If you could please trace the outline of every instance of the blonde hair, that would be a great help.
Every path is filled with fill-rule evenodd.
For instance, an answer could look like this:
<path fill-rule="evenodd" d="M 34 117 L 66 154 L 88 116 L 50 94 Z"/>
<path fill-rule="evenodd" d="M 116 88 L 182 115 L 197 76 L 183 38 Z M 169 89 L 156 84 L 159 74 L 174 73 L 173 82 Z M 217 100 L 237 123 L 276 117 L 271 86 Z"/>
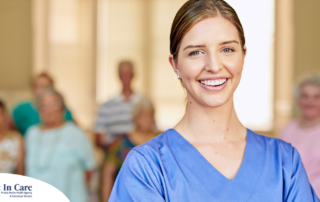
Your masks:
<path fill-rule="evenodd" d="M 175 17 L 171 28 L 170 41 L 170 52 L 175 60 L 177 60 L 177 58 L 181 42 L 183 38 L 192 27 L 197 23 L 202 20 L 206 19 L 210 17 L 215 17 L 220 15 L 224 18 L 228 20 L 237 28 L 239 35 L 241 45 L 244 52 L 245 40 L 244 31 L 241 23 L 235 10 L 227 3 L 223 0 L 189 0 L 180 8 Z"/>

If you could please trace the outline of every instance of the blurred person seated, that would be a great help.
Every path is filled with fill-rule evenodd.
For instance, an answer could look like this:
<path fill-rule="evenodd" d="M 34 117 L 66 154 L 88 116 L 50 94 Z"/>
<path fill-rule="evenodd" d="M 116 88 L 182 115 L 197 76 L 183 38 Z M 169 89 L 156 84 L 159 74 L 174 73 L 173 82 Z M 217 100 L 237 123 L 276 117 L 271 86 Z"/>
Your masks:
<path fill-rule="evenodd" d="M 107 202 L 111 193 L 112 188 L 119 171 L 127 155 L 131 149 L 148 141 L 160 133 L 161 132 L 156 131 L 154 115 L 154 109 L 152 104 L 148 99 L 143 99 L 135 105 L 133 113 L 133 119 L 135 126 L 135 130 L 127 134 L 122 135 L 118 135 L 108 147 L 107 154 L 103 170 L 102 177 L 103 175 L 101 191 L 102 198 L 102 202 Z"/>
<path fill-rule="evenodd" d="M 15 174 L 24 175 L 24 146 L 23 139 L 19 134 L 15 132 L 9 131 L 8 124 L 8 120 L 9 118 L 4 104 L 0 99 L 0 173 L 8 173 Z"/>
<path fill-rule="evenodd" d="M 86 202 L 88 198 L 87 187 L 90 183 L 91 175 L 96 166 L 95 156 L 92 144 L 86 134 L 77 126 L 72 122 L 68 122 L 64 120 L 65 106 L 63 98 L 58 92 L 52 89 L 45 89 L 39 97 L 38 104 L 42 124 L 33 126 L 29 128 L 25 136 L 26 150 L 26 175 L 33 178 L 43 181 L 55 187 L 65 194 L 71 202 Z"/>
<path fill-rule="evenodd" d="M 54 82 L 52 78 L 46 73 L 42 73 L 40 74 L 34 78 L 32 85 L 32 92 L 34 97 L 33 100 L 23 102 L 17 105 L 13 111 L 13 118 L 15 125 L 21 134 L 24 135 L 29 127 L 33 125 L 38 124 L 40 123 L 40 119 L 38 110 L 36 106 L 37 104 L 36 102 L 37 98 L 41 93 L 41 92 L 47 88 L 53 88 L 54 84 Z M 64 117 L 66 120 L 70 121 L 74 120 L 72 118 L 71 112 L 67 109 L 65 112 Z"/>
<path fill-rule="evenodd" d="M 301 116 L 299 119 L 291 121 L 283 130 L 281 136 L 282 139 L 290 143 L 300 152 L 301 158 L 306 170 L 310 183 L 313 187 L 317 195 L 320 196 L 320 128 L 320 75 L 313 75 L 305 78 L 297 85 L 295 95 L 296 99 L 300 112 Z"/>
<path fill-rule="evenodd" d="M 121 61 L 118 66 L 118 70 L 119 76 L 122 86 L 122 90 L 121 94 L 110 100 L 100 106 L 96 120 L 95 128 L 96 138 L 96 143 L 98 147 L 104 148 L 107 144 L 111 142 L 114 137 L 120 134 L 128 133 L 133 130 L 134 126 L 132 119 L 132 114 L 133 106 L 141 99 L 141 95 L 133 91 L 131 85 L 134 75 L 134 67 L 131 61 Z"/>

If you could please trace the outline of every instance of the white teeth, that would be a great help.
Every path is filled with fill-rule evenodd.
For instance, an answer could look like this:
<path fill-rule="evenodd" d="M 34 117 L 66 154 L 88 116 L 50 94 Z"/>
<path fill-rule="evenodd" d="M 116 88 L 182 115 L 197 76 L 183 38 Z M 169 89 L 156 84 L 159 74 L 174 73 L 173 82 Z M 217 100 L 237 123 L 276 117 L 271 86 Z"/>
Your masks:
<path fill-rule="evenodd" d="M 205 85 L 214 86 L 221 85 L 225 83 L 227 79 L 222 79 L 218 80 L 201 80 L 200 82 Z"/>

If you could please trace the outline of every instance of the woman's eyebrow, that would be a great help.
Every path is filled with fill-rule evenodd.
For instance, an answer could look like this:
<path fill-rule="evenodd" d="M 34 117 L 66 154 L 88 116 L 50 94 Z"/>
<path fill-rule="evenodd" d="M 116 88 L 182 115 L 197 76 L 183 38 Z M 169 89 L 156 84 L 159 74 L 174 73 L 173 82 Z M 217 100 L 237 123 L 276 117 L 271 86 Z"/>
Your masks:
<path fill-rule="evenodd" d="M 182 50 L 185 50 L 189 48 L 202 48 L 207 46 L 204 45 L 189 45 Z M 239 44 L 239 42 L 235 40 L 231 40 L 229 41 L 225 41 L 220 43 L 219 45 L 223 45 L 232 43 L 236 43 Z"/>
<path fill-rule="evenodd" d="M 202 48 L 206 46 L 204 45 L 189 45 L 182 50 L 185 50 L 189 48 Z"/>
<path fill-rule="evenodd" d="M 219 44 L 219 45 L 223 45 L 232 43 L 236 43 L 239 44 L 239 42 L 235 40 L 230 40 L 232 41 L 226 41 Z"/>

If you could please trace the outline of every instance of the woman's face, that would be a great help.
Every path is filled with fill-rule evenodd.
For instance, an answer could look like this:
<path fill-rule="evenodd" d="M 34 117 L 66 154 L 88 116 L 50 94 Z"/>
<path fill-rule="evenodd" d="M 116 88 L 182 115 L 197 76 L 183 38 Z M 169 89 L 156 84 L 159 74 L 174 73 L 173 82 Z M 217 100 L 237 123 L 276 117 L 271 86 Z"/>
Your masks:
<path fill-rule="evenodd" d="M 307 84 L 306 84 L 301 87 L 300 99 L 299 97 L 298 103 L 303 117 L 309 119 L 315 119 L 320 117 L 320 87 L 318 86 Z"/>
<path fill-rule="evenodd" d="M 40 104 L 40 115 L 42 120 L 44 124 L 54 124 L 62 121 L 63 119 L 63 115 L 64 111 L 63 106 L 58 96 L 57 95 L 48 93 L 42 97 Z"/>
<path fill-rule="evenodd" d="M 209 107 L 217 107 L 221 106 L 229 100 L 232 100 L 233 94 L 239 84 L 242 73 L 246 49 L 244 52 L 241 45 L 239 35 L 235 26 L 230 22 L 222 17 L 212 17 L 199 22 L 186 34 L 181 43 L 177 60 L 176 62 L 170 56 L 170 61 L 175 71 L 180 77 L 184 86 L 188 93 L 188 101 L 192 103 L 194 101 L 202 105 Z"/>

